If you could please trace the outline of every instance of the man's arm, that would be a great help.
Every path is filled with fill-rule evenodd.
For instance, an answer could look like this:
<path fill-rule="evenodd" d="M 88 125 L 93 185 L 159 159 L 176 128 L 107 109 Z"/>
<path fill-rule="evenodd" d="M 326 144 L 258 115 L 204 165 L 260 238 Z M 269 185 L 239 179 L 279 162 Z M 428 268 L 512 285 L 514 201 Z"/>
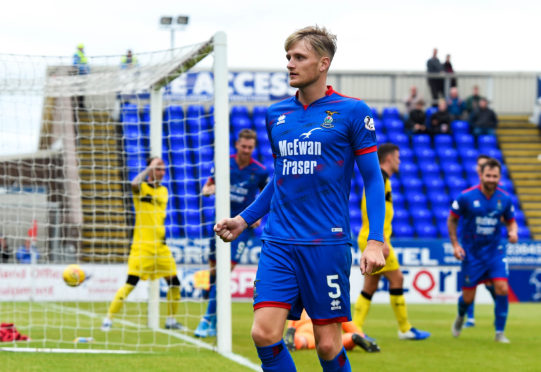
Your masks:
<path fill-rule="evenodd" d="M 232 218 L 224 218 L 215 225 L 214 230 L 219 237 L 226 242 L 230 242 L 236 239 L 247 227 L 252 225 L 270 211 L 270 205 L 274 191 L 273 181 L 271 180 L 259 195 L 254 202 L 238 215 Z"/>
<path fill-rule="evenodd" d="M 207 196 L 214 195 L 215 193 L 215 183 L 213 178 L 211 177 L 209 177 L 204 185 L 202 189 L 202 194 L 203 196 Z"/>
<path fill-rule="evenodd" d="M 518 226 L 515 219 L 511 219 L 513 220 L 506 221 L 506 225 L 508 232 L 508 239 L 510 243 L 514 243 L 518 242 Z"/>
<path fill-rule="evenodd" d="M 139 192 L 141 183 L 144 182 L 151 170 L 153 170 L 156 166 L 158 164 L 162 161 L 158 158 L 154 158 L 151 162 L 144 170 L 135 176 L 131 183 L 132 190 L 135 194 Z"/>
<path fill-rule="evenodd" d="M 370 274 L 382 268 L 385 264 L 385 260 L 382 251 L 384 238 L 383 235 L 383 230 L 385 214 L 385 195 L 383 179 L 379 165 L 376 151 L 369 153 L 356 156 L 356 162 L 362 175 L 365 186 L 366 202 L 367 211 L 369 222 L 369 232 L 367 246 L 361 257 L 361 272 L 364 274 Z"/>
<path fill-rule="evenodd" d="M 454 256 L 459 260 L 463 260 L 465 256 L 465 252 L 458 241 L 457 236 L 457 232 L 458 218 L 453 215 L 454 214 L 449 214 L 447 221 L 447 225 L 448 229 L 449 237 L 454 250 Z"/>

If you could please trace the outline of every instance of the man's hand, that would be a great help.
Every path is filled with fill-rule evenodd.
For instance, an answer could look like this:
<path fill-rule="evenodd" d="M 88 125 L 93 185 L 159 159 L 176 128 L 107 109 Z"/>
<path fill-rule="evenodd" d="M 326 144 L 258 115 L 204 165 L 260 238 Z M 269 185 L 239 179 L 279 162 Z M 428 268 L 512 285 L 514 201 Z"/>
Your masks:
<path fill-rule="evenodd" d="M 245 220 L 239 215 L 235 217 L 223 219 L 217 223 L 214 227 L 214 231 L 216 232 L 216 235 L 226 242 L 230 242 L 236 239 L 248 226 Z"/>
<path fill-rule="evenodd" d="M 372 240 L 368 240 L 366 248 L 362 254 L 360 263 L 361 269 L 361 273 L 364 275 L 371 274 L 379 270 L 385 266 L 385 260 L 384 256 L 382 252 L 383 247 L 383 243 L 378 241 Z"/>
<path fill-rule="evenodd" d="M 455 247 L 454 245 L 454 253 L 453 251 L 455 258 L 456 258 L 461 261 L 463 260 L 466 255 L 466 254 L 464 250 L 460 245 L 456 245 Z"/>
<path fill-rule="evenodd" d="M 510 243 L 517 243 L 518 241 L 518 235 L 516 231 L 513 231 L 508 233 L 508 239 Z"/>
<path fill-rule="evenodd" d="M 384 241 L 382 249 L 382 252 L 385 260 L 389 256 L 390 252 L 390 248 L 388 243 Z"/>
<path fill-rule="evenodd" d="M 215 193 L 215 184 L 213 183 L 208 183 L 204 185 L 202 189 L 202 194 L 203 196 L 207 196 L 214 195 Z"/>

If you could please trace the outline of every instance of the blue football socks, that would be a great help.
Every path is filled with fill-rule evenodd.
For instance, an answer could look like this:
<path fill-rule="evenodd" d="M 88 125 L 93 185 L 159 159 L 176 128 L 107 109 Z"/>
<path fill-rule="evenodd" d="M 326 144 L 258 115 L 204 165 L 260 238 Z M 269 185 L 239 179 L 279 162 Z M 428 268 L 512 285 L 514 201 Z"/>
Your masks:
<path fill-rule="evenodd" d="M 462 317 L 464 317 L 467 311 L 470 304 L 466 304 L 463 299 L 463 298 L 462 294 L 459 298 L 458 303 L 458 315 Z"/>
<path fill-rule="evenodd" d="M 349 362 L 345 348 L 343 348 L 334 359 L 329 361 L 321 359 L 319 356 L 320 363 L 323 369 L 323 372 L 351 372 L 351 366 Z"/>
<path fill-rule="evenodd" d="M 259 357 L 262 362 L 262 368 L 264 372 L 292 372 L 297 371 L 292 358 L 282 338 L 278 343 L 271 345 L 263 347 L 256 347 L 257 351 Z"/>
<path fill-rule="evenodd" d="M 496 332 L 503 332 L 505 328 L 508 313 L 509 301 L 507 295 L 495 295 L 495 308 L 494 312 L 495 316 L 495 321 L 494 323 Z"/>

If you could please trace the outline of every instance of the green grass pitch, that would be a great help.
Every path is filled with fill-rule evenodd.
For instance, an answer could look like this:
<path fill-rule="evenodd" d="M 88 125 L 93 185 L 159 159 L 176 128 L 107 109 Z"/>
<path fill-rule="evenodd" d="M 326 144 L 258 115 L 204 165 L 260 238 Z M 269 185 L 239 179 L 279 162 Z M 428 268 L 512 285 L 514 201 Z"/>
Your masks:
<path fill-rule="evenodd" d="M 138 350 L 136 354 L 119 355 L 101 354 L 69 354 L 0 352 L 0 370 L 5 371 L 208 371 L 246 371 L 250 370 L 222 357 L 213 351 L 189 346 L 186 341 L 158 332 L 152 332 L 144 327 L 138 328 L 133 323 L 143 322 L 145 306 L 128 303 L 122 319 L 130 325 L 117 324 L 109 334 L 100 333 L 99 326 L 107 303 L 56 304 L 0 303 L 0 321 L 12 321 L 3 317 L 10 315 L 21 333 L 30 334 L 35 341 L 17 345 L 21 347 L 74 348 L 73 339 L 77 336 L 92 336 L 97 340 L 91 345 L 78 344 L 81 347 Z M 431 338 L 424 341 L 400 341 L 397 337 L 396 321 L 388 304 L 373 304 L 365 326 L 366 333 L 377 340 L 382 352 L 369 354 L 358 348 L 348 353 L 353 371 L 375 370 L 380 371 L 510 371 L 541 371 L 541 305 L 532 303 L 511 304 L 506 333 L 512 343 L 508 345 L 496 344 L 493 340 L 493 305 L 476 305 L 477 324 L 475 328 L 465 329 L 458 339 L 452 337 L 450 331 L 451 324 L 456 314 L 456 305 L 408 305 L 409 317 L 414 326 L 432 332 Z M 233 351 L 259 365 L 258 358 L 250 336 L 252 309 L 250 303 L 233 303 Z M 292 353 L 299 371 L 321 371 L 315 350 L 303 350 Z M 184 308 L 190 316 L 179 317 L 192 329 L 196 327 L 201 304 L 185 303 Z M 66 310 L 78 307 L 78 312 L 64 311 L 61 315 L 59 306 Z M 213 345 L 216 339 L 212 338 L 204 340 Z M 9 343 L 2 343 L 0 347 L 14 346 Z M 44 337 L 53 341 L 43 342 Z M 29 318 L 33 324 L 28 325 Z"/>

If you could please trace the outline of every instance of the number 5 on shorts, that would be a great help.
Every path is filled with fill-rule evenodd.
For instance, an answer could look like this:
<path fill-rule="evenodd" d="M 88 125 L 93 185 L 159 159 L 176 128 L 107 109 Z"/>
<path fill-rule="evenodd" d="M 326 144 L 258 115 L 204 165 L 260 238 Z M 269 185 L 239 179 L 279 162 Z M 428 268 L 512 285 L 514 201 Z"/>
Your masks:
<path fill-rule="evenodd" d="M 334 282 L 336 279 L 337 281 L 339 277 L 336 273 L 335 275 L 327 275 L 327 283 L 329 287 L 335 290 L 335 292 L 328 292 L 329 297 L 333 299 L 339 298 L 341 295 L 341 290 L 339 284 Z"/>

